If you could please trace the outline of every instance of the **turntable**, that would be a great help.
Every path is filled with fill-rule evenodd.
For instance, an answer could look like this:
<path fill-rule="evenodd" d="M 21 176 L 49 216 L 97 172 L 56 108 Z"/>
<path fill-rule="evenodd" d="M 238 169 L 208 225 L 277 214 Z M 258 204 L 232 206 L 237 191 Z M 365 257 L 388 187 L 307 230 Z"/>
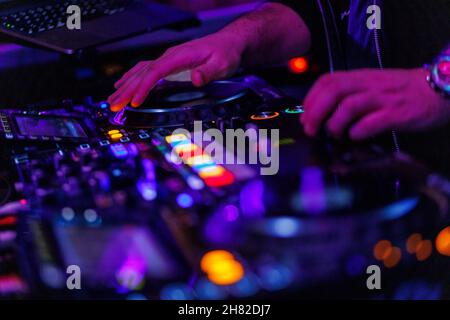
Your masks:
<path fill-rule="evenodd" d="M 111 120 L 112 124 L 133 128 L 147 128 L 184 126 L 196 120 L 207 122 L 222 119 L 243 118 L 250 121 L 254 115 L 263 112 L 274 112 L 283 107 L 291 107 L 297 105 L 294 101 L 255 77 L 249 77 L 213 82 L 201 88 L 197 88 L 190 83 L 166 81 L 154 89 L 142 106 L 135 108 L 128 106 L 114 116 Z"/>

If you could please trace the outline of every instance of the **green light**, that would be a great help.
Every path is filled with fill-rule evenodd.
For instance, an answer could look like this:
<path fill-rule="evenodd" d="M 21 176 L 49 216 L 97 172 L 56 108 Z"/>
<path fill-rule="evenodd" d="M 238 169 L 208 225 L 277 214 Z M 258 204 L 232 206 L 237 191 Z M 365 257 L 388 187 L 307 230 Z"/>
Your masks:
<path fill-rule="evenodd" d="M 294 106 L 296 107 L 287 108 L 285 111 L 285 113 L 292 114 L 300 114 L 304 113 L 304 111 L 303 106 Z"/>

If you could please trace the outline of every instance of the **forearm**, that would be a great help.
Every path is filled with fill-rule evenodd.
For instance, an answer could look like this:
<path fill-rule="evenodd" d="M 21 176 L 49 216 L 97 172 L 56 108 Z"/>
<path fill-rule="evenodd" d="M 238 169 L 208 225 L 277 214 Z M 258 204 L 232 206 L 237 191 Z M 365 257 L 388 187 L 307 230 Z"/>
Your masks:
<path fill-rule="evenodd" d="M 242 52 L 242 64 L 248 66 L 285 61 L 293 56 L 303 54 L 308 51 L 311 43 L 310 34 L 307 26 L 298 14 L 291 9 L 281 4 L 275 3 L 267 3 L 255 10 L 239 18 L 218 32 L 218 35 L 232 39 Z"/>

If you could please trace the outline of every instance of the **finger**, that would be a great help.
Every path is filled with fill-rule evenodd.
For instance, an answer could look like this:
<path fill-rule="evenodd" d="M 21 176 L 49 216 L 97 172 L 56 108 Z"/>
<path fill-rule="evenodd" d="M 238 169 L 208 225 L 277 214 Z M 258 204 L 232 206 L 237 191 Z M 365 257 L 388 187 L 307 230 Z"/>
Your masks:
<path fill-rule="evenodd" d="M 327 123 L 327 131 L 333 136 L 337 137 L 341 137 L 344 133 L 347 128 L 356 120 L 366 114 L 372 111 L 376 108 L 377 104 L 376 98 L 368 94 L 364 93 L 358 93 L 349 96 L 343 99 L 340 103 L 335 111 L 330 118 Z"/>
<path fill-rule="evenodd" d="M 371 113 L 362 118 L 351 128 L 349 134 L 351 139 L 357 141 L 361 141 L 389 130 L 394 129 L 395 123 L 394 123 L 392 114 L 387 111 L 383 110 Z"/>
<path fill-rule="evenodd" d="M 121 86 L 132 76 L 146 68 L 150 63 L 150 61 L 141 61 L 123 75 L 114 85 L 114 87 L 118 89 Z"/>
<path fill-rule="evenodd" d="M 132 83 L 137 82 L 135 81 L 140 81 L 147 71 L 149 67 L 150 66 L 147 66 L 138 71 L 133 75 L 128 78 L 119 88 L 117 88 L 116 92 L 111 95 L 108 100 L 109 101 L 114 101 L 123 93 L 123 89 L 127 87 Z"/>
<path fill-rule="evenodd" d="M 352 76 L 352 73 L 334 73 L 321 78 L 313 87 L 308 94 L 304 102 L 305 112 L 302 118 L 302 122 L 308 135 L 312 136 L 316 135 L 321 125 L 340 102 L 346 96 L 362 90 L 363 86 L 356 76 Z"/>
<path fill-rule="evenodd" d="M 114 100 L 110 102 L 111 108 L 111 110 L 115 112 L 119 111 L 125 107 L 131 100 L 139 86 L 141 82 L 141 78 L 139 77 L 135 77 L 133 81 L 130 81 L 118 91 L 117 95 L 114 99 Z"/>
<path fill-rule="evenodd" d="M 161 79 L 171 74 L 185 70 L 191 68 L 192 65 L 195 65 L 199 62 L 195 52 L 189 56 L 180 51 L 179 54 L 170 56 L 164 56 L 157 60 L 152 66 L 148 68 L 147 72 L 144 78 L 141 82 L 138 89 L 135 93 L 131 103 L 132 107 L 136 107 L 140 105 L 144 102 L 147 97 L 149 93 L 157 83 Z"/>
<path fill-rule="evenodd" d="M 227 64 L 223 62 L 219 62 L 215 60 L 210 60 L 205 63 L 194 69 L 191 76 L 192 78 L 192 83 L 196 86 L 203 86 L 207 84 L 212 81 L 220 79 L 228 76 L 231 70 Z"/>

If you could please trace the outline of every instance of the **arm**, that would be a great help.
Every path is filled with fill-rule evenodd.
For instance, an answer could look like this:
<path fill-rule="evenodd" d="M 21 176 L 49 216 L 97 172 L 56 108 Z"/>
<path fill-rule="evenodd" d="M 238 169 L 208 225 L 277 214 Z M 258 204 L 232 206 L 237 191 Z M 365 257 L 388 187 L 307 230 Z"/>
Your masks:
<path fill-rule="evenodd" d="M 276 62 L 307 51 L 310 45 L 310 33 L 304 21 L 291 9 L 281 4 L 268 3 L 236 20 L 216 33 L 170 48 L 159 59 L 140 62 L 123 76 L 115 85 L 117 91 L 107 99 L 113 111 L 119 111 L 129 103 L 134 107 L 141 105 L 151 90 L 159 80 L 176 73 L 186 70 L 192 70 L 191 79 L 194 85 L 202 86 L 211 81 L 230 76 L 242 65 L 253 65 Z"/>

